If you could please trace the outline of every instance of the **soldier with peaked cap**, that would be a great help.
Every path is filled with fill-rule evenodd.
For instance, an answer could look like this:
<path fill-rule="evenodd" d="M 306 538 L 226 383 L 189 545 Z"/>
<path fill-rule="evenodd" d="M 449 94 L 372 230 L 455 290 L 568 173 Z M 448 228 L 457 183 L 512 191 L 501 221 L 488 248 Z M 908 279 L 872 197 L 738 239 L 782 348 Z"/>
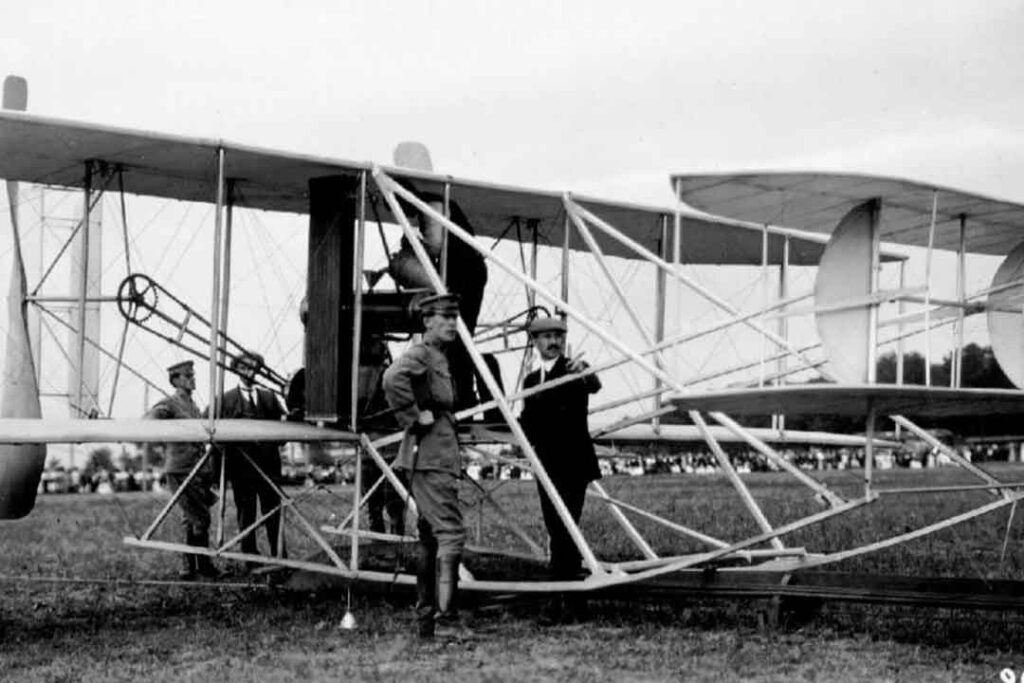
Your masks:
<path fill-rule="evenodd" d="M 520 421 L 524 431 L 574 521 L 578 523 L 582 514 L 586 489 L 590 482 L 601 477 L 587 422 L 589 395 L 600 390 L 601 384 L 596 374 L 587 374 L 560 386 L 525 397 Z M 527 327 L 540 358 L 540 367 L 527 375 L 523 383 L 523 390 L 570 375 L 582 373 L 589 365 L 578 358 L 565 357 L 567 324 L 560 318 L 545 317 L 536 319 Z M 581 555 L 547 494 L 538 481 L 538 485 L 543 515 L 550 539 L 550 572 L 554 580 L 570 580 L 578 577 L 581 570 Z"/>
<path fill-rule="evenodd" d="M 186 545 L 205 548 L 209 546 L 210 507 L 217 500 L 213 490 L 212 470 L 207 463 L 187 484 L 178 499 Z M 203 415 L 191 397 L 196 385 L 193 361 L 183 361 L 168 367 L 169 382 L 174 388 L 174 393 L 155 404 L 144 416 L 150 419 L 198 419 Z M 164 446 L 165 474 L 172 492 L 178 492 L 203 454 L 203 443 L 169 443 Z M 206 555 L 183 554 L 182 579 L 191 579 L 198 575 L 215 579 L 221 575 Z"/>
<path fill-rule="evenodd" d="M 417 620 L 419 637 L 429 638 L 435 634 L 435 627 L 455 626 L 458 619 L 455 603 L 459 567 L 465 541 L 465 531 L 458 499 L 458 481 L 461 476 L 461 462 L 453 410 L 455 397 L 446 348 L 456 340 L 460 298 L 452 293 L 425 297 L 417 304 L 425 329 L 421 340 L 410 347 L 384 374 L 385 396 L 407 436 L 394 468 L 407 470 L 410 491 L 419 509 L 420 560 L 417 578 Z"/>

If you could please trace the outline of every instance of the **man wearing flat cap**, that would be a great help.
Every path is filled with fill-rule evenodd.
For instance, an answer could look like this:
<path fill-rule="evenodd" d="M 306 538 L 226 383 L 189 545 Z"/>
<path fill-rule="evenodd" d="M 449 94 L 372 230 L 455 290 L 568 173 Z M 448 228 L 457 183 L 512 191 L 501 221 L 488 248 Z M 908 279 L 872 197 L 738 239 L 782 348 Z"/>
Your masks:
<path fill-rule="evenodd" d="M 208 548 L 211 517 L 209 509 L 217 500 L 213 490 L 212 469 L 208 462 L 187 484 L 178 499 L 186 545 Z M 174 393 L 155 404 L 144 416 L 149 419 L 198 419 L 202 417 L 202 413 L 191 397 L 195 387 L 194 365 L 192 361 L 183 361 L 168 367 L 169 382 L 174 389 Z M 191 471 L 203 456 L 203 443 L 168 443 L 164 445 L 165 475 L 172 492 L 177 492 L 185 483 Z M 222 574 L 214 567 L 208 555 L 182 554 L 182 569 L 179 575 L 182 579 L 191 580 L 198 575 L 210 578 L 217 578 Z"/>
<path fill-rule="evenodd" d="M 224 457 L 225 476 L 232 488 L 239 531 L 246 529 L 256 522 L 259 510 L 264 514 L 278 507 L 282 501 L 272 482 L 279 486 L 282 475 L 280 444 L 276 442 L 245 442 L 218 447 L 215 453 Z M 224 418 L 280 421 L 285 413 L 276 395 L 271 391 L 255 384 L 256 375 L 265 362 L 259 353 L 246 351 L 232 360 L 230 368 L 239 378 L 239 385 L 225 393 L 220 400 L 220 416 Z M 270 555 L 285 557 L 284 539 L 280 534 L 280 510 L 268 517 L 263 524 L 266 530 Z M 259 554 L 257 535 L 255 530 L 239 541 L 242 553 Z"/>
<path fill-rule="evenodd" d="M 407 471 L 410 491 L 419 511 L 420 560 L 417 575 L 417 613 L 418 633 L 421 638 L 433 637 L 436 627 L 450 630 L 458 624 L 458 616 L 455 605 L 459 567 L 465 541 L 465 531 L 458 499 L 458 481 L 461 476 L 461 461 L 453 411 L 455 391 L 445 351 L 457 338 L 457 323 L 459 312 L 459 296 L 450 294 L 428 296 L 419 302 L 418 307 L 425 328 L 421 340 L 415 343 L 384 373 L 383 384 L 387 400 L 401 426 L 406 429 L 406 437 L 394 467 Z"/>
<path fill-rule="evenodd" d="M 579 378 L 525 398 L 520 421 L 526 435 L 575 522 L 580 522 L 586 489 L 590 482 L 601 477 L 587 422 L 589 396 L 602 387 L 596 374 L 582 374 Z M 583 373 L 589 366 L 578 357 L 566 358 L 566 323 L 560 318 L 542 317 L 531 321 L 528 331 L 540 358 L 540 367 L 528 374 L 523 383 L 524 390 L 571 375 Z M 538 479 L 538 487 L 543 515 L 550 539 L 550 572 L 553 580 L 571 580 L 581 578 L 581 555 Z"/>

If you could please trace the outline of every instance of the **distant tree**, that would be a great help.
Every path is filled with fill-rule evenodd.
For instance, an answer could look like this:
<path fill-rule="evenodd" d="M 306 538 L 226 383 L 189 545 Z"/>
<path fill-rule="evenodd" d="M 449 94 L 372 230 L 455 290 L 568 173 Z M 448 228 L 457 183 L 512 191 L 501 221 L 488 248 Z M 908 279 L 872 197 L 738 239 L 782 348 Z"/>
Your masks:
<path fill-rule="evenodd" d="M 991 347 L 982 347 L 972 343 L 963 348 L 961 359 L 962 366 L 961 373 L 962 387 L 1014 388 L 1013 384 L 1006 376 L 995 357 Z M 948 365 L 949 357 L 946 362 Z"/>
<path fill-rule="evenodd" d="M 961 374 L 961 386 L 980 388 L 1012 388 L 1013 386 L 1002 371 L 990 347 L 982 347 L 972 342 L 963 348 L 961 354 L 962 367 Z M 925 385 L 924 358 L 919 352 L 904 353 L 904 384 Z M 952 373 L 952 351 L 944 356 L 941 362 L 933 363 L 931 367 L 931 386 L 949 386 Z M 877 378 L 879 383 L 896 383 L 897 356 L 893 351 L 880 356 L 877 365 Z"/>
<path fill-rule="evenodd" d="M 86 463 L 83 469 L 83 475 L 90 476 L 95 472 L 102 469 L 113 472 L 115 468 L 113 462 L 111 449 L 106 446 L 101 446 L 92 450 L 86 458 Z"/>

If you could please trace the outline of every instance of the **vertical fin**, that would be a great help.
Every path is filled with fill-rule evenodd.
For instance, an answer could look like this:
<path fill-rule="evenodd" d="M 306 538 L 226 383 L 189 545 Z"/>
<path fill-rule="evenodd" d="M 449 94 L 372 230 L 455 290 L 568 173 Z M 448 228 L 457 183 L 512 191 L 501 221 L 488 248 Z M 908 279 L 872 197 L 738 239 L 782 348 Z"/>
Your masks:
<path fill-rule="evenodd" d="M 0 394 L 0 418 L 41 418 L 41 407 L 34 360 L 25 314 L 27 285 L 21 250 L 18 220 L 18 182 L 6 181 L 13 242 L 12 265 L 8 296 L 8 320 L 2 386 Z M 23 444 L 19 445 L 0 445 L 0 519 L 13 519 L 25 516 L 33 507 L 46 456 L 46 446 L 42 444 Z M 3 108 L 25 110 L 27 102 L 27 84 L 24 78 L 9 75 L 4 81 Z"/>

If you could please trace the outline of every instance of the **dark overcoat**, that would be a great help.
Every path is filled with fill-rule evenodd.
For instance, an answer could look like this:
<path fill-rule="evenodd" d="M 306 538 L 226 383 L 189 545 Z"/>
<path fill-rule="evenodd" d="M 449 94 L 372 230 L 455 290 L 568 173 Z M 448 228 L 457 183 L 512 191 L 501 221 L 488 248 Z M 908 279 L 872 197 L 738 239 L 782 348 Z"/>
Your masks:
<path fill-rule="evenodd" d="M 241 452 L 247 453 L 257 466 L 274 481 L 280 480 L 282 469 L 279 442 L 246 442 L 226 445 L 222 451 L 226 458 L 226 467 L 229 476 L 233 475 L 232 480 L 239 478 L 257 480 L 261 479 L 246 462 Z M 228 391 L 223 395 L 221 403 L 221 417 L 227 419 L 247 419 L 280 421 L 285 413 L 276 395 L 269 390 L 259 387 L 253 387 L 253 405 L 244 399 L 240 389 L 237 387 Z"/>
<path fill-rule="evenodd" d="M 560 386 L 525 398 L 520 422 L 529 440 L 549 475 L 555 483 L 576 481 L 589 482 L 600 478 L 600 471 L 588 426 L 588 413 L 589 395 L 598 391 L 602 386 L 596 374 L 589 374 Z M 568 374 L 566 357 L 561 356 L 545 376 L 545 381 L 552 381 Z M 528 373 L 523 382 L 523 390 L 533 387 L 541 383 L 541 369 Z"/>

